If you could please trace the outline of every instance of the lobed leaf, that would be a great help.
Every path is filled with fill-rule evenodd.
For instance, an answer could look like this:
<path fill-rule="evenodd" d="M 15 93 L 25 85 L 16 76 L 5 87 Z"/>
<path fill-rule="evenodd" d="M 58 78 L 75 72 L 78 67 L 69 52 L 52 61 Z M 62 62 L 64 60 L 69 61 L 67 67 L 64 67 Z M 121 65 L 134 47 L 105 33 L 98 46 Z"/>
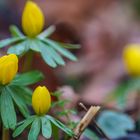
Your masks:
<path fill-rule="evenodd" d="M 75 44 L 71 44 L 58 42 L 56 43 L 63 47 L 69 49 L 79 49 L 80 47 L 80 45 Z"/>
<path fill-rule="evenodd" d="M 62 57 L 51 47 L 45 44 L 44 44 L 46 48 L 47 52 L 49 52 L 50 56 L 57 64 L 61 65 L 65 65 L 65 63 Z"/>
<path fill-rule="evenodd" d="M 40 49 L 40 45 L 41 45 L 39 40 L 37 39 L 30 39 L 29 42 L 30 49 L 34 51 L 38 52 L 42 51 Z"/>
<path fill-rule="evenodd" d="M 12 98 L 17 106 L 19 110 L 23 115 L 24 117 L 28 117 L 29 115 L 29 111 L 26 104 L 25 100 L 20 96 L 19 97 L 19 93 L 16 92 L 14 87 L 6 87 L 7 90 L 10 94 Z"/>
<path fill-rule="evenodd" d="M 50 51 L 48 51 L 47 47 L 45 47 L 44 45 L 39 47 L 41 47 L 41 55 L 46 64 L 48 64 L 50 67 L 55 68 L 57 65 L 55 61 L 53 59 L 50 53 Z"/>
<path fill-rule="evenodd" d="M 51 120 L 49 120 L 44 117 L 41 118 L 42 130 L 42 135 L 46 138 L 48 139 L 51 138 L 52 132 L 52 127 L 50 121 Z"/>
<path fill-rule="evenodd" d="M 11 38 L 5 39 L 0 41 L 0 48 L 7 47 L 5 46 L 12 45 L 14 43 L 21 41 L 22 41 L 26 38 L 13 37 L 15 38 Z"/>
<path fill-rule="evenodd" d="M 13 89 L 16 95 L 17 93 L 19 97 L 24 100 L 26 104 L 31 105 L 32 89 L 31 91 L 29 88 L 22 86 L 9 85 L 9 87 Z"/>
<path fill-rule="evenodd" d="M 12 136 L 15 138 L 16 137 L 22 133 L 26 127 L 27 127 L 34 121 L 35 117 L 36 116 L 32 116 L 28 118 L 22 122 L 22 125 L 18 126 L 15 130 Z"/>
<path fill-rule="evenodd" d="M 32 71 L 21 74 L 16 75 L 16 76 L 13 80 L 11 84 L 12 85 L 16 85 L 25 86 L 33 84 L 43 79 L 44 77 L 42 73 L 39 71 L 35 70 L 33 71 Z"/>
<path fill-rule="evenodd" d="M 38 39 L 43 39 L 50 36 L 55 30 L 55 26 L 53 25 L 49 27 L 36 37 L 40 38 Z"/>
<path fill-rule="evenodd" d="M 5 128 L 10 129 L 8 128 L 14 129 L 16 125 L 16 120 L 17 122 L 16 118 L 16 114 L 14 106 L 12 99 L 12 98 L 9 93 L 9 91 L 5 88 L 3 88 L 1 95 L 0 101 L 1 115 L 2 120 L 5 127 Z"/>
<path fill-rule="evenodd" d="M 25 37 L 21 31 L 19 30 L 17 26 L 13 25 L 10 26 L 10 31 L 13 37 Z"/>
<path fill-rule="evenodd" d="M 71 52 L 64 48 L 58 43 L 49 39 L 44 39 L 43 42 L 44 42 L 53 48 L 61 54 L 67 58 L 73 61 L 77 61 L 77 59 Z"/>
<path fill-rule="evenodd" d="M 40 130 L 41 126 L 40 118 L 36 118 L 33 122 L 31 126 L 31 128 L 28 135 L 28 140 L 37 140 Z"/>
<path fill-rule="evenodd" d="M 19 43 L 15 45 L 14 45 L 8 49 L 7 53 L 10 54 L 14 54 L 18 55 L 18 56 L 23 54 L 27 52 L 29 50 L 28 43 L 27 41 L 22 41 L 24 42 Z"/>
<path fill-rule="evenodd" d="M 47 115 L 46 118 L 48 119 L 55 125 L 62 130 L 67 134 L 72 137 L 74 136 L 74 132 L 62 123 L 51 116 Z"/>

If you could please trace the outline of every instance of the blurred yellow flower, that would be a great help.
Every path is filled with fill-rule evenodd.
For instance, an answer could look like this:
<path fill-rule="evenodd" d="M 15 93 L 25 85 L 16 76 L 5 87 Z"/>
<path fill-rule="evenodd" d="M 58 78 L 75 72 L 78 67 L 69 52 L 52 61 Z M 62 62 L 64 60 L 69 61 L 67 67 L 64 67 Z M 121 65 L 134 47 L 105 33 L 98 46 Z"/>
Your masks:
<path fill-rule="evenodd" d="M 44 26 L 44 16 L 41 10 L 36 3 L 31 1 L 27 1 L 27 2 L 24 8 L 22 18 L 22 27 L 25 34 L 30 37 L 34 37 L 39 34 L 42 30 Z"/>
<path fill-rule="evenodd" d="M 130 44 L 125 47 L 127 48 L 124 48 L 123 55 L 124 62 L 126 69 L 130 75 L 135 76 L 140 76 L 140 44 Z"/>
<path fill-rule="evenodd" d="M 0 58 L 0 83 L 4 85 L 10 83 L 11 80 L 13 79 L 17 72 L 18 68 L 18 59 L 16 55 L 14 54 L 8 54 L 10 55 L 6 55 Z"/>
<path fill-rule="evenodd" d="M 45 115 L 49 109 L 51 105 L 51 98 L 50 94 L 48 90 L 45 86 L 38 86 L 34 91 L 32 97 L 32 105 L 34 110 L 37 115 Z"/>

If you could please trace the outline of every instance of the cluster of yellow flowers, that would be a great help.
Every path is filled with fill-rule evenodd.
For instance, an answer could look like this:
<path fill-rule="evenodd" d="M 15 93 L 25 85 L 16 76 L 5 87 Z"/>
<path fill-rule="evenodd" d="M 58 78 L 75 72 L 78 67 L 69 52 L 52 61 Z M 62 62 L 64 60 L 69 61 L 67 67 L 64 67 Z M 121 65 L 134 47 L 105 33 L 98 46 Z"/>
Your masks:
<path fill-rule="evenodd" d="M 30 37 L 34 37 L 39 34 L 42 30 L 44 26 L 44 16 L 40 8 L 35 3 L 31 1 L 27 1 L 27 2 L 24 9 L 22 17 L 22 27 L 25 34 Z M 9 84 L 12 81 L 16 74 L 18 70 L 18 59 L 16 55 L 14 54 L 9 54 L 11 55 L 6 55 L 0 58 L 0 84 L 3 85 Z M 49 109 L 51 105 L 51 98 L 50 94 L 48 90 L 45 86 L 38 86 L 33 93 L 32 98 L 32 105 L 34 110 L 37 115 L 42 115 L 46 114 Z"/>
<path fill-rule="evenodd" d="M 22 19 L 22 27 L 25 34 L 30 37 L 34 37 L 39 34 L 42 30 L 44 26 L 44 16 L 41 10 L 35 3 L 31 1 L 27 1 L 27 2 L 24 9 Z M 11 55 L 6 55 L 0 58 L 0 84 L 3 85 L 9 84 L 12 81 L 16 74 L 18 70 L 18 59 L 16 55 L 14 54 L 9 54 Z M 140 45 L 138 44 L 129 44 L 124 50 L 123 56 L 124 62 L 124 63 L 129 74 L 133 75 L 134 76 L 140 76 L 140 61 L 139 63 L 140 57 Z M 39 115 L 43 115 L 46 114 L 49 109 L 51 105 L 51 98 L 50 94 L 48 90 L 45 86 L 38 86 L 33 93 L 32 98 L 32 103 L 34 111 Z"/>
<path fill-rule="evenodd" d="M 22 27 L 25 34 L 29 37 L 34 37 L 39 34 L 42 30 L 44 26 L 44 18 L 45 20 L 43 13 L 40 8 L 36 5 L 37 4 L 31 1 L 28 1 L 25 6 L 23 13 L 22 20 Z M 126 69 L 130 75 L 135 76 L 140 76 L 140 61 L 139 63 L 140 57 L 140 44 L 128 44 L 124 50 L 123 54 L 123 58 Z M 34 18 L 35 17 L 37 18 Z"/>
<path fill-rule="evenodd" d="M 39 34 L 42 30 L 44 26 L 44 23 L 45 19 L 43 13 L 39 7 L 35 3 L 31 1 L 27 1 L 27 2 L 24 9 L 22 17 L 22 27 L 25 34 L 29 37 L 34 37 Z M 140 57 L 140 44 L 130 44 L 126 46 L 123 53 L 123 58 L 126 69 L 129 74 L 133 76 L 140 76 L 140 61 L 139 63 Z"/>
<path fill-rule="evenodd" d="M 22 18 L 22 28 L 25 35 L 15 26 L 11 26 L 10 29 L 12 37 L 7 39 L 2 40 L 0 44 L 0 48 L 10 45 L 13 45 L 6 52 L 10 55 L 5 55 L 0 58 L 0 99 L 1 112 L 0 116 L 2 121 L 3 133 L 2 137 L 8 138 L 8 129 L 15 129 L 13 134 L 13 138 L 19 135 L 23 132 L 26 127 L 31 126 L 28 136 L 28 140 L 37 140 L 40 132 L 41 132 L 42 136 L 46 138 L 51 138 L 52 132 L 52 124 L 61 129 L 70 136 L 73 137 L 74 135 L 73 131 L 65 126 L 65 125 L 58 120 L 49 115 L 46 115 L 51 106 L 51 95 L 49 91 L 46 86 L 37 86 L 33 92 L 31 98 L 31 92 L 27 85 L 33 84 L 37 82 L 43 78 L 43 74 L 38 71 L 33 71 L 22 74 L 17 74 L 18 70 L 18 63 L 19 61 L 17 56 L 24 55 L 26 52 L 31 51 L 39 53 L 45 62 L 50 66 L 54 68 L 58 65 L 64 65 L 65 61 L 63 60 L 63 56 L 68 58 L 73 61 L 77 60 L 73 54 L 67 50 L 64 43 L 60 43 L 52 40 L 48 38 L 54 31 L 54 27 L 47 28 L 46 30 L 42 32 L 44 27 L 45 19 L 43 13 L 36 3 L 31 0 L 27 0 L 23 11 Z M 25 120 L 20 123 L 20 124 L 16 129 L 17 121 L 16 106 L 25 118 Z M 30 115 L 28 108 L 28 104 L 32 104 L 32 106 L 36 115 Z M 25 63 L 28 62 L 32 55 L 28 54 Z M 68 44 L 68 48 L 77 48 L 77 46 Z M 27 67 L 31 65 L 32 59 L 31 59 Z"/>
<path fill-rule="evenodd" d="M 0 84 L 3 85 L 9 84 L 13 79 L 15 76 L 18 70 L 18 59 L 16 55 L 14 54 L 9 54 L 11 55 L 6 55 L 0 58 Z M 50 94 L 48 90 L 45 86 L 38 86 L 33 93 L 32 98 L 32 105 L 34 110 L 37 115 L 45 115 L 49 109 L 51 105 L 51 98 Z"/>
<path fill-rule="evenodd" d="M 44 26 L 44 22 L 45 20 L 44 16 L 40 8 L 35 3 L 31 1 L 27 1 L 27 2 L 23 11 L 22 18 L 22 27 L 25 34 L 30 37 L 34 37 L 39 34 L 42 30 Z M 41 115 L 45 115 L 49 109 L 51 105 L 51 98 L 50 94 L 48 90 L 45 86 L 38 86 L 34 91 L 32 97 L 32 105 L 34 110 L 36 114 Z"/>
<path fill-rule="evenodd" d="M 31 1 L 27 1 L 27 2 L 24 9 L 22 19 L 22 27 L 25 34 L 30 37 L 34 37 L 39 34 L 42 30 L 44 26 L 44 16 L 41 10 L 35 3 Z M 0 84 L 3 85 L 9 84 L 12 81 L 16 74 L 18 70 L 18 59 L 16 55 L 14 54 L 9 54 L 11 55 L 6 55 L 0 58 Z M 129 44 L 124 50 L 123 57 L 124 63 L 129 74 L 130 74 L 134 76 L 140 76 L 140 61 L 139 63 L 140 57 L 140 45 L 138 44 Z M 33 93 L 32 99 L 32 103 L 34 111 L 39 115 L 43 115 L 46 114 L 49 109 L 51 105 L 51 98 L 50 94 L 48 90 L 45 86 L 38 86 Z"/>

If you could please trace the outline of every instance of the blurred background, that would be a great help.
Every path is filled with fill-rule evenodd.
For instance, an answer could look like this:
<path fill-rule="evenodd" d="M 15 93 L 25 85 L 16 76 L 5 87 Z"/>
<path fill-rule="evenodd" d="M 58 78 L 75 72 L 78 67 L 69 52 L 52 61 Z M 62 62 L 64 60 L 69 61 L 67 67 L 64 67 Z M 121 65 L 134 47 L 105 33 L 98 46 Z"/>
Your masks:
<path fill-rule="evenodd" d="M 71 62 L 67 61 L 66 67 L 60 67 L 54 70 L 50 68 L 37 56 L 37 58 L 33 65 L 34 68 L 42 70 L 46 76 L 46 78 L 42 83 L 47 85 L 52 91 L 58 88 L 64 92 L 64 98 L 71 98 L 71 104 L 76 106 L 79 101 L 83 102 L 87 106 L 94 104 L 103 106 L 103 109 L 109 109 L 122 112 L 132 117 L 135 122 L 139 122 L 140 109 L 139 92 L 133 85 L 139 84 L 139 81 L 132 81 L 132 77 L 128 75 L 123 63 L 122 54 L 123 48 L 130 43 L 140 43 L 140 0 L 70 0 L 35 0 L 44 12 L 46 20 L 46 28 L 50 25 L 56 25 L 56 32 L 50 37 L 56 40 L 68 43 L 80 44 L 82 48 L 72 51 L 78 58 L 78 62 Z M 0 0 L 0 40 L 10 36 L 9 31 L 9 26 L 13 24 L 17 25 L 21 30 L 21 17 L 23 8 L 26 1 L 12 0 Z M 138 128 L 133 131 L 139 134 L 139 130 Z"/>

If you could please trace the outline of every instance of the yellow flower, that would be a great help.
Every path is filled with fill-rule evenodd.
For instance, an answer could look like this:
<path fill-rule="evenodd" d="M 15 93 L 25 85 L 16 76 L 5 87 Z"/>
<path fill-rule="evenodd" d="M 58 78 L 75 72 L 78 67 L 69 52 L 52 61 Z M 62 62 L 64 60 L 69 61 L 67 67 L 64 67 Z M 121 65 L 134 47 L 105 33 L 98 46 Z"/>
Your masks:
<path fill-rule="evenodd" d="M 49 109 L 51 105 L 51 98 L 50 94 L 48 90 L 45 86 L 38 86 L 34 91 L 32 97 L 32 104 L 33 108 L 37 115 L 45 115 Z"/>
<path fill-rule="evenodd" d="M 39 34 L 42 30 L 44 26 L 44 16 L 41 10 L 36 3 L 31 1 L 27 1 L 27 2 L 24 8 L 22 18 L 22 27 L 25 34 L 30 37 L 34 37 Z"/>
<path fill-rule="evenodd" d="M 129 74 L 133 76 L 140 76 L 140 44 L 130 44 L 125 47 L 127 48 L 125 48 L 123 53 L 124 63 Z"/>
<path fill-rule="evenodd" d="M 17 72 L 18 68 L 18 59 L 16 55 L 14 54 L 8 54 L 10 55 L 6 55 L 0 58 L 0 83 L 4 85 L 10 83 L 11 80 L 13 79 Z"/>

